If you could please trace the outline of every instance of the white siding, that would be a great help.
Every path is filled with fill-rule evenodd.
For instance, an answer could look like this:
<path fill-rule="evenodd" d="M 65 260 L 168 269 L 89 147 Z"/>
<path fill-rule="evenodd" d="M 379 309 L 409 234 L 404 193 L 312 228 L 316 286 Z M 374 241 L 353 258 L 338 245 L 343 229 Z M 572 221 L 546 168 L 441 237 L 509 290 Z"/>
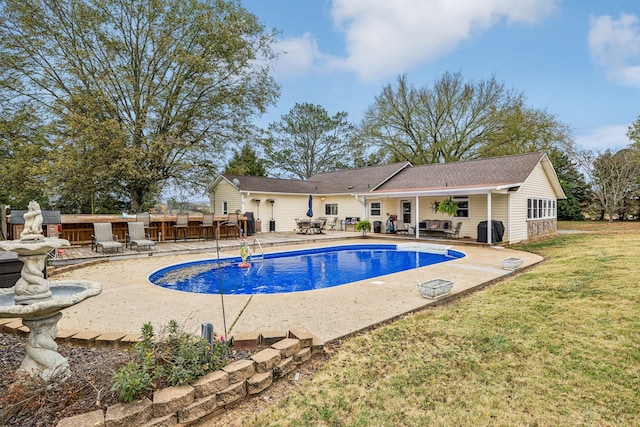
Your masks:
<path fill-rule="evenodd" d="M 221 180 L 215 188 L 215 195 L 210 193 L 210 199 L 212 208 L 211 211 L 217 214 L 223 214 L 223 201 L 227 201 L 228 205 L 228 212 L 234 212 L 242 209 L 241 202 L 241 195 L 237 188 L 225 180 Z"/>
<path fill-rule="evenodd" d="M 307 219 L 308 202 L 309 194 L 277 194 L 252 192 L 245 195 L 245 211 L 254 212 L 254 217 L 261 220 L 261 232 L 268 232 L 271 218 L 275 221 L 276 231 L 296 231 L 296 219 Z M 313 195 L 312 207 L 313 213 L 313 218 L 324 217 L 331 218 L 331 215 L 325 215 L 325 203 L 338 203 L 337 228 L 340 228 L 340 221 L 347 217 L 362 217 L 363 213 L 362 205 L 352 196 L 347 195 L 341 196 L 329 196 Z M 274 199 L 272 217 L 272 205 L 266 199 Z M 255 199 L 261 200 L 258 213 L 258 208 Z"/>
<path fill-rule="evenodd" d="M 531 197 L 556 199 L 556 195 L 541 164 L 538 164 L 526 181 L 516 193 L 512 195 L 511 203 L 512 223 L 511 243 L 515 243 L 529 239 L 527 224 L 527 199 Z"/>

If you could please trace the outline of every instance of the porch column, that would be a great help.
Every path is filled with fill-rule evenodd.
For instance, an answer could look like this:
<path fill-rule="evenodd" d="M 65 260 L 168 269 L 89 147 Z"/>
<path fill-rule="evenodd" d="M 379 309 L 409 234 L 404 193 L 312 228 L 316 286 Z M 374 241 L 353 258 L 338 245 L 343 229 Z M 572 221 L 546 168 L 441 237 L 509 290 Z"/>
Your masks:
<path fill-rule="evenodd" d="M 416 196 L 415 203 L 415 213 L 414 217 L 415 229 L 415 238 L 418 239 L 419 237 L 419 216 L 418 218 L 419 212 L 419 196 Z"/>
<path fill-rule="evenodd" d="M 487 228 L 487 242 L 490 246 L 492 243 L 492 211 L 491 206 L 492 204 L 491 194 L 490 190 L 487 194 L 487 211 L 488 215 Z"/>

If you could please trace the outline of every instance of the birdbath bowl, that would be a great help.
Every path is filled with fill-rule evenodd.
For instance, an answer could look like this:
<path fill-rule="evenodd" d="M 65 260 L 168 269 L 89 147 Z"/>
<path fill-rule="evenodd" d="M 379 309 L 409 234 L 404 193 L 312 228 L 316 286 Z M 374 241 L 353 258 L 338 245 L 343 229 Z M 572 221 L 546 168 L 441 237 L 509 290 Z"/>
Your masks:
<path fill-rule="evenodd" d="M 30 330 L 26 345 L 26 356 L 17 372 L 39 377 L 46 381 L 67 379 L 71 372 L 67 360 L 56 351 L 57 324 L 62 316 L 61 310 L 79 303 L 87 298 L 101 294 L 102 284 L 93 281 L 77 280 L 47 281 L 43 273 L 47 255 L 53 250 L 70 245 L 68 241 L 63 239 L 43 237 L 40 226 L 42 219 L 39 205 L 32 201 L 29 205 L 29 212 L 25 214 L 25 228 L 19 240 L 0 241 L 0 250 L 16 252 L 19 260 L 23 262 L 21 276 L 13 287 L 6 289 L 0 289 L 0 318 L 21 318 L 23 324 Z"/>

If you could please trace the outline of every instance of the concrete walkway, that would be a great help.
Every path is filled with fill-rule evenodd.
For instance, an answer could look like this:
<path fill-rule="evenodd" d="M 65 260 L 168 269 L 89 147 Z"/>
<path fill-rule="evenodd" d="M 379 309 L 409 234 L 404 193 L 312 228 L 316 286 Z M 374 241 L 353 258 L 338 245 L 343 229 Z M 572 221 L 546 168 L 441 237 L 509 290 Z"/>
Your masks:
<path fill-rule="evenodd" d="M 230 335 L 304 328 L 326 342 L 346 336 L 371 326 L 423 308 L 439 301 L 422 298 L 416 284 L 435 277 L 454 281 L 452 295 L 465 292 L 512 273 L 502 268 L 500 260 L 512 257 L 522 258 L 524 267 L 540 262 L 542 258 L 536 255 L 498 247 L 452 244 L 452 248 L 465 253 L 466 257 L 448 262 L 326 289 L 292 293 L 248 296 L 238 295 L 205 295 L 188 293 L 160 288 L 150 283 L 147 278 L 155 270 L 174 263 L 203 259 L 216 259 L 216 249 L 210 245 L 197 254 L 174 252 L 160 256 L 126 257 L 75 269 L 55 276 L 51 280 L 74 279 L 94 280 L 102 283 L 104 288 L 101 294 L 63 311 L 64 315 L 58 325 L 59 329 L 87 331 L 138 333 L 144 323 L 151 322 L 158 331 L 172 319 L 177 320 L 187 330 L 199 333 L 202 322 L 212 322 L 217 333 Z M 342 235 L 328 233 L 330 237 L 309 239 L 315 236 L 301 236 L 306 242 L 283 240 L 277 245 L 266 247 L 264 252 L 270 252 L 338 244 L 377 243 L 390 243 L 390 239 L 360 239 L 338 240 Z M 238 250 L 229 241 L 229 246 L 220 251 L 221 256 L 238 256 Z"/>

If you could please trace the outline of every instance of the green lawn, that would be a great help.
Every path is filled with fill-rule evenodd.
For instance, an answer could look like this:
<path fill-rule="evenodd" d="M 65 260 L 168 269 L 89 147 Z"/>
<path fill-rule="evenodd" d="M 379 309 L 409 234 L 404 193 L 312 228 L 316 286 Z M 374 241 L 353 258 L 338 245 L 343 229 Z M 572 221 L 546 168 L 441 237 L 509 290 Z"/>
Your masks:
<path fill-rule="evenodd" d="M 312 380 L 301 382 L 287 400 L 250 424 L 256 426 L 484 426 L 571 426 L 578 425 L 619 426 L 640 425 L 640 224 L 562 223 L 559 228 L 588 230 L 592 233 L 566 235 L 519 247 L 543 255 L 546 261 L 514 278 L 501 282 L 446 306 L 428 310 L 345 341 Z"/>

